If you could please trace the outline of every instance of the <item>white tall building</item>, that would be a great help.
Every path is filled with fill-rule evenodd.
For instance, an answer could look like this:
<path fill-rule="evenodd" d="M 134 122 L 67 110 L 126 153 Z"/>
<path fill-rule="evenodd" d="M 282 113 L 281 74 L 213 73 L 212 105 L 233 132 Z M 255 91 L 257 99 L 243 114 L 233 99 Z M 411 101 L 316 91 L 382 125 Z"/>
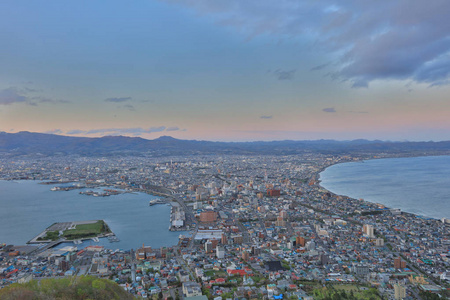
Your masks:
<path fill-rule="evenodd" d="M 314 241 L 311 241 L 307 242 L 305 246 L 308 251 L 316 249 L 315 248 L 315 243 Z"/>
<path fill-rule="evenodd" d="M 367 224 L 366 223 L 363 227 L 363 231 L 366 236 L 370 238 L 374 238 L 375 237 L 374 233 L 374 229 L 373 225 Z"/>
<path fill-rule="evenodd" d="M 406 288 L 401 285 L 397 283 L 395 284 L 394 285 L 394 296 L 396 300 L 400 300 L 405 298 L 406 296 Z"/>
<path fill-rule="evenodd" d="M 225 249 L 223 247 L 219 246 L 217 246 L 216 249 L 216 254 L 217 258 L 221 259 L 224 258 L 225 254 Z"/>

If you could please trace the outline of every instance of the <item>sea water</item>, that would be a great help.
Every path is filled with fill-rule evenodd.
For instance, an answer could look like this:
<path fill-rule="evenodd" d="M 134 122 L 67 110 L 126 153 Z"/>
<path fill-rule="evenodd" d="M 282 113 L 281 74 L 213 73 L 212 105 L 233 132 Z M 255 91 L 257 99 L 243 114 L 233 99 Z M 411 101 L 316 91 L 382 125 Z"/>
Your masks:
<path fill-rule="evenodd" d="M 357 199 L 361 198 L 369 202 L 380 203 L 391 208 L 398 208 L 404 211 L 431 218 L 450 218 L 450 156 L 431 156 L 429 157 L 393 158 L 385 159 L 378 159 L 338 164 L 332 166 L 320 173 L 321 185 L 326 189 L 338 195 L 345 195 Z"/>
<path fill-rule="evenodd" d="M 111 243 L 104 237 L 99 244 L 92 241 L 85 242 L 83 246 L 90 244 L 95 245 L 102 245 L 112 249 L 136 249 L 144 244 L 155 248 L 176 245 L 180 232 L 172 232 L 168 230 L 170 223 L 170 207 L 166 205 L 159 205 L 149 206 L 149 200 L 157 198 L 143 193 L 128 193 L 103 197 L 97 197 L 78 194 L 88 189 L 77 189 L 69 191 L 49 191 L 55 185 L 43 185 L 36 181 L 0 181 L 0 243 L 23 245 L 52 224 L 56 222 L 65 222 L 103 219 L 120 240 L 120 242 Z M 103 191 L 101 188 L 93 190 Z"/>

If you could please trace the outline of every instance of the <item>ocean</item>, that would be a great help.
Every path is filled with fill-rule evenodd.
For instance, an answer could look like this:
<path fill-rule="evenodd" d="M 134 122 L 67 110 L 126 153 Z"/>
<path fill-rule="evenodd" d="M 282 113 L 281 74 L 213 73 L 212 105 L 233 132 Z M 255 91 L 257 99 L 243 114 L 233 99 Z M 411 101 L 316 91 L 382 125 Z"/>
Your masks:
<path fill-rule="evenodd" d="M 329 167 L 320 174 L 321 186 L 336 194 L 364 200 L 375 203 L 380 203 L 391 208 L 398 208 L 403 211 L 435 219 L 450 218 L 450 156 L 429 156 L 422 157 L 378 159 L 355 162 L 337 164 Z"/>
<path fill-rule="evenodd" d="M 55 185 L 43 185 L 36 181 L 0 181 L 0 243 L 23 245 L 49 226 L 55 222 L 63 222 L 104 219 L 121 242 L 110 243 L 105 237 L 98 243 L 89 240 L 82 245 L 102 245 L 111 249 L 121 249 L 126 250 L 141 247 L 143 243 L 154 248 L 176 245 L 181 232 L 172 232 L 168 230 L 170 223 L 170 206 L 160 205 L 148 206 L 149 200 L 157 198 L 143 193 L 129 193 L 104 197 L 96 197 L 78 194 L 79 192 L 88 189 L 77 189 L 69 191 L 49 191 Z M 99 191 L 103 189 L 93 189 Z"/>

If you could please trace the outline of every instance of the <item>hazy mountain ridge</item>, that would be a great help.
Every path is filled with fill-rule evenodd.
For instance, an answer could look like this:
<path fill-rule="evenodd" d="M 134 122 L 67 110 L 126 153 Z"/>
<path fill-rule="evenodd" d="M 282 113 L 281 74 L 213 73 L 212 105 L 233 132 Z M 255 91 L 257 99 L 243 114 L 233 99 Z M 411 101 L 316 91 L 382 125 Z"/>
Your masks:
<path fill-rule="evenodd" d="M 144 139 L 139 137 L 113 136 L 107 136 L 98 138 L 82 137 L 72 137 L 59 135 L 27 132 L 12 133 L 0 132 L 0 152 L 16 155 L 40 154 L 47 155 L 63 154 L 96 155 L 131 154 L 151 153 L 155 155 L 185 155 L 208 154 L 290 154 L 311 152 L 326 153 L 330 154 L 397 152 L 401 153 L 410 152 L 436 152 L 444 154 L 450 153 L 450 141 L 436 142 L 393 142 L 376 140 L 372 141 L 362 139 L 350 141 L 325 140 L 299 141 L 288 140 L 280 141 L 234 142 L 220 142 L 189 140 L 181 140 L 166 136 L 151 140 Z"/>

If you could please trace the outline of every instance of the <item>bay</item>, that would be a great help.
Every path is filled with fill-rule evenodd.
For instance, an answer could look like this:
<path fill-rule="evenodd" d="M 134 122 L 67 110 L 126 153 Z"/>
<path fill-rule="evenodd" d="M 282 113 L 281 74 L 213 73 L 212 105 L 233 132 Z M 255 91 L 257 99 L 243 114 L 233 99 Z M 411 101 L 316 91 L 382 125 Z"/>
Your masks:
<path fill-rule="evenodd" d="M 320 173 L 321 186 L 336 194 L 364 200 L 375 203 L 380 203 L 391 208 L 399 208 L 403 211 L 431 218 L 450 218 L 450 156 L 431 156 L 427 157 L 394 158 L 384 159 L 378 159 L 338 164 L 329 167 Z"/>
<path fill-rule="evenodd" d="M 170 223 L 170 207 L 166 205 L 160 205 L 148 206 L 149 200 L 157 198 L 143 193 L 128 193 L 106 197 L 96 197 L 78 194 L 79 192 L 88 189 L 77 189 L 69 191 L 49 191 L 54 185 L 42 185 L 35 181 L 0 181 L 0 243 L 23 245 L 52 224 L 56 222 L 63 222 L 104 219 L 121 242 L 110 243 L 107 239 L 101 239 L 100 244 L 92 241 L 85 242 L 82 246 L 89 244 L 106 246 L 111 249 L 136 249 L 144 244 L 155 248 L 176 245 L 181 232 L 172 232 L 168 230 Z"/>

